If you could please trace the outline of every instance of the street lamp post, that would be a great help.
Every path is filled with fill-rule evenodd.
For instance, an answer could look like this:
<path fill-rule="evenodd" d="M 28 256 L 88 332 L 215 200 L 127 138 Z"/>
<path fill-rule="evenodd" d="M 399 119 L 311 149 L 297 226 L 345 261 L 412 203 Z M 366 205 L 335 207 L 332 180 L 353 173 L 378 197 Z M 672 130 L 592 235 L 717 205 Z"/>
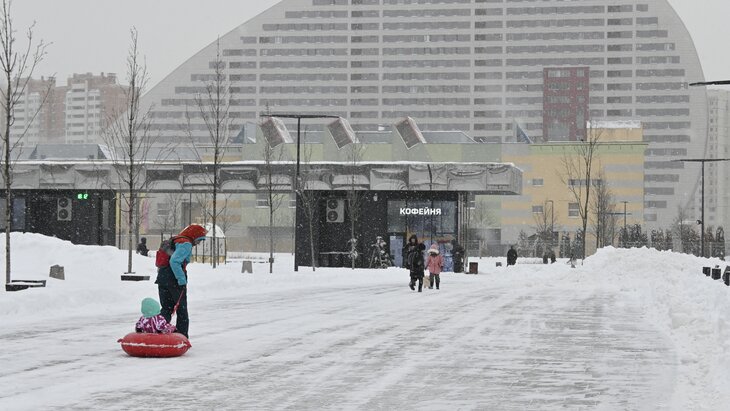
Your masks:
<path fill-rule="evenodd" d="M 623 211 L 624 222 L 623 226 L 624 232 L 623 244 L 624 248 L 625 248 L 627 237 L 628 239 L 627 226 L 627 218 L 626 220 L 627 212 L 627 205 L 628 201 L 622 201 L 624 205 L 624 213 Z"/>
<path fill-rule="evenodd" d="M 705 162 L 722 161 L 730 161 L 730 159 L 687 159 L 683 160 L 676 160 L 679 161 L 689 161 L 700 162 L 702 163 L 702 167 L 701 210 L 701 218 L 700 223 L 702 232 L 701 235 L 701 254 L 704 258 L 704 238 L 705 234 L 704 225 L 705 220 L 704 215 L 704 166 Z M 730 85 L 730 80 L 715 80 L 711 81 L 705 81 L 689 83 L 689 86 L 696 86 L 719 85 Z"/>
<path fill-rule="evenodd" d="M 554 227 L 554 204 L 553 200 L 547 200 L 546 203 L 550 203 L 551 205 L 551 216 L 550 235 L 550 247 L 552 248 L 553 237 Z"/>
<path fill-rule="evenodd" d="M 333 115 L 294 114 L 285 114 L 279 113 L 277 114 L 260 114 L 261 117 L 293 118 L 297 119 L 297 140 L 296 163 L 294 187 L 296 201 L 296 205 L 294 223 L 295 238 L 294 247 L 295 252 L 294 265 L 294 271 L 298 271 L 297 248 L 296 233 L 298 229 L 298 217 L 300 206 L 300 158 L 300 145 L 301 141 L 300 136 L 302 119 L 327 118 L 339 118 L 339 116 Z"/>
<path fill-rule="evenodd" d="M 704 257 L 705 255 L 704 244 L 705 232 L 704 199 L 704 184 L 705 180 L 704 175 L 704 166 L 706 162 L 711 162 L 730 161 L 730 158 L 701 158 L 697 159 L 683 159 L 671 160 L 677 162 L 697 162 L 701 163 L 701 214 L 699 222 L 701 226 L 701 256 Z"/>

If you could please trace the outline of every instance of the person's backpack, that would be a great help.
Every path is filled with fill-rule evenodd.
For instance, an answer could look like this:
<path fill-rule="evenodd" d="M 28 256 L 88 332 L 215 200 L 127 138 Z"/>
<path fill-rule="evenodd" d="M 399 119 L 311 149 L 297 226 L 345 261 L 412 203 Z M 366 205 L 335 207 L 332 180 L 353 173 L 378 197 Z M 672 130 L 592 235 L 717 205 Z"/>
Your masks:
<path fill-rule="evenodd" d="M 174 236 L 162 241 L 156 255 L 156 259 L 155 263 L 158 268 L 167 267 L 170 265 L 169 262 L 170 258 L 175 251 L 175 240 L 183 236 Z"/>

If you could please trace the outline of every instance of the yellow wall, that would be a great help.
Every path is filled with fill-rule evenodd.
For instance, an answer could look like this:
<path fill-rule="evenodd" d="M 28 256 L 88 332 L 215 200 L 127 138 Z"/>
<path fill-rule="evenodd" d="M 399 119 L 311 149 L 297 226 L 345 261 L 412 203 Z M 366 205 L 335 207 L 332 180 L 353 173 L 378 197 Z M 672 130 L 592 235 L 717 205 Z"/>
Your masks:
<path fill-rule="evenodd" d="M 523 170 L 523 194 L 519 196 L 506 196 L 502 198 L 502 216 L 503 242 L 516 242 L 516 234 L 523 230 L 529 235 L 534 233 L 536 224 L 532 206 L 543 205 L 548 219 L 552 219 L 550 203 L 544 204 L 548 200 L 552 200 L 554 207 L 554 216 L 556 231 L 573 233 L 583 225 L 580 217 L 569 217 L 568 204 L 576 201 L 564 181 L 565 170 L 564 159 L 576 160 L 578 143 L 556 142 L 552 143 L 506 146 L 503 152 L 502 161 L 511 162 Z M 641 141 L 641 136 L 633 132 L 614 133 L 612 129 L 610 134 L 606 134 L 607 143 L 599 143 L 595 156 L 593 178 L 598 178 L 599 167 L 604 168 L 604 175 L 616 202 L 616 212 L 623 212 L 623 200 L 627 201 L 627 224 L 643 224 L 644 174 L 644 152 L 647 145 Z M 637 140 L 624 142 L 618 142 L 612 139 L 628 135 Z M 533 179 L 543 179 L 543 186 L 533 185 Z M 587 245 L 591 243 L 591 226 L 589 221 Z M 623 225 L 623 216 L 620 216 L 620 225 Z"/>

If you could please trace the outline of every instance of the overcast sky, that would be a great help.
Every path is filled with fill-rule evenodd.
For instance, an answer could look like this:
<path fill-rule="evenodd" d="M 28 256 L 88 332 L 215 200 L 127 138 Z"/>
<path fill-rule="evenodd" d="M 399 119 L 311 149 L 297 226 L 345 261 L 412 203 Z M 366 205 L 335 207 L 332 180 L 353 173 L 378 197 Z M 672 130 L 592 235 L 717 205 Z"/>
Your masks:
<path fill-rule="evenodd" d="M 195 53 L 222 35 L 265 10 L 280 0 L 18 0 L 13 0 L 12 11 L 16 28 L 24 29 L 35 20 L 36 36 L 52 43 L 47 50 L 48 54 L 37 75 L 57 75 L 59 85 L 64 85 L 68 76 L 73 72 L 84 73 L 115 72 L 124 83 L 126 54 L 129 44 L 129 28 L 135 26 L 139 32 L 139 48 L 146 58 L 152 86 Z M 730 25 L 727 21 L 730 11 L 730 0 L 669 0 L 687 26 L 698 51 L 707 80 L 730 79 L 730 52 L 726 43 L 730 36 Z"/>

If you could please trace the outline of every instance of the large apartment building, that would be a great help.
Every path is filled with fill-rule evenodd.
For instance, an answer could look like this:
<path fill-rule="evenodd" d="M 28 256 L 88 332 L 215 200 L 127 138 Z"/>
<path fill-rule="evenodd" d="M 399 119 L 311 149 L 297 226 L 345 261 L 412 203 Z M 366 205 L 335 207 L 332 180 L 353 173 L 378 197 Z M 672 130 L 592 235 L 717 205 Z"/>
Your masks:
<path fill-rule="evenodd" d="M 726 231 L 730 222 L 730 184 L 727 178 L 730 173 L 730 162 L 721 161 L 719 162 L 708 162 L 705 166 L 705 204 L 706 226 L 721 227 Z M 715 159 L 730 159 L 730 92 L 723 90 L 709 90 L 709 126 L 707 146 L 707 157 Z"/>
<path fill-rule="evenodd" d="M 118 84 L 116 75 L 112 73 L 98 75 L 86 74 L 74 74 L 68 78 L 66 86 L 57 86 L 55 77 L 29 80 L 24 93 L 20 98 L 16 106 L 13 124 L 11 130 L 12 135 L 18 136 L 24 133 L 23 145 L 70 143 L 98 144 L 102 142 L 102 129 L 105 119 L 124 108 L 125 102 L 125 87 Z"/>
<path fill-rule="evenodd" d="M 705 156 L 707 133 L 707 92 L 702 88 L 688 88 L 688 82 L 704 79 L 690 34 L 666 0 L 559 1 L 495 0 L 284 0 L 220 38 L 220 46 L 233 96 L 231 114 L 238 122 L 256 121 L 261 113 L 280 112 L 335 114 L 348 118 L 356 132 L 384 130 L 403 116 L 414 117 L 423 131 L 459 130 L 482 142 L 516 142 L 518 133 L 536 142 L 581 140 L 587 121 L 633 119 L 642 123 L 644 140 L 649 144 L 645 166 L 645 219 L 649 225 L 669 226 L 679 206 L 696 213 L 699 170 L 690 164 L 670 161 L 679 157 Z M 153 106 L 154 126 L 163 139 L 183 139 L 194 97 L 203 91 L 212 74 L 217 46 L 215 41 L 182 64 L 146 95 L 146 105 Z M 207 129 L 200 118 L 191 118 L 193 137 L 205 142 Z M 307 127 L 315 127 L 316 121 L 309 120 Z"/>

